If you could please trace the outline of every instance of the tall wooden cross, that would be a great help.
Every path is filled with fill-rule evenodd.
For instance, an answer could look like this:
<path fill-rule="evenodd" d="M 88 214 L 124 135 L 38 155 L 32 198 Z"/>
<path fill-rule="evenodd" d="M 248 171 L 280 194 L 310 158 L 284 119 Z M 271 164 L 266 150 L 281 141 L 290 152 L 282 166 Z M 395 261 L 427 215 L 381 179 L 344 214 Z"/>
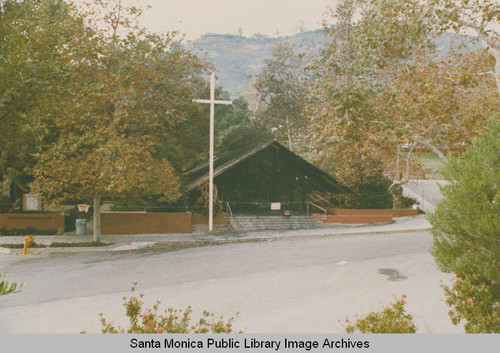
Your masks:
<path fill-rule="evenodd" d="M 202 99 L 193 99 L 192 101 L 197 103 L 201 103 L 210 104 L 210 131 L 209 154 L 209 232 L 213 231 L 213 176 L 214 172 L 213 168 L 214 152 L 214 112 L 215 104 L 223 104 L 228 105 L 232 104 L 232 101 L 227 101 L 215 100 L 215 75 L 213 72 L 210 76 L 210 100 Z"/>

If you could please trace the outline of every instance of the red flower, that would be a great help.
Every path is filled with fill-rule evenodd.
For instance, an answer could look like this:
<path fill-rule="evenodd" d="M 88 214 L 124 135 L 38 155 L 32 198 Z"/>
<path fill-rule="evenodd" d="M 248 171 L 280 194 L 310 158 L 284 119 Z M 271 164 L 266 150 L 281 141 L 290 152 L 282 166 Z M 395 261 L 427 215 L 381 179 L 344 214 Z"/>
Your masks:
<path fill-rule="evenodd" d="M 467 300 L 467 304 L 471 305 L 473 301 L 472 298 L 468 298 Z"/>
<path fill-rule="evenodd" d="M 164 332 L 164 328 L 163 327 L 159 327 L 158 329 L 157 327 L 157 333 L 163 333 Z"/>
<path fill-rule="evenodd" d="M 142 318 L 144 319 L 148 318 L 148 315 L 146 314 L 142 314 Z"/>
<path fill-rule="evenodd" d="M 150 319 L 147 323 L 147 326 L 152 326 L 152 322 Z"/>
<path fill-rule="evenodd" d="M 346 316 L 345 321 L 347 323 L 349 323 L 349 320 Z"/>

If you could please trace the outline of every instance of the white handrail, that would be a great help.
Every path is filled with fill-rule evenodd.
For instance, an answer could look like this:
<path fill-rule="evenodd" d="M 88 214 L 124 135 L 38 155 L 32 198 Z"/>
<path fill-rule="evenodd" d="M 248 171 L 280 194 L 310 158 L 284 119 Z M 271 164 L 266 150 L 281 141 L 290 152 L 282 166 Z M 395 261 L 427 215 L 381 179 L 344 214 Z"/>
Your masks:
<path fill-rule="evenodd" d="M 324 213 L 324 218 L 322 219 L 326 220 L 327 218 L 327 211 L 324 207 L 323 209 L 322 207 L 315 204 L 309 201 L 305 201 L 309 204 L 323 211 Z"/>
<path fill-rule="evenodd" d="M 231 219 L 233 217 L 229 202 L 227 200 L 226 204 L 228 212 L 229 211 Z"/>

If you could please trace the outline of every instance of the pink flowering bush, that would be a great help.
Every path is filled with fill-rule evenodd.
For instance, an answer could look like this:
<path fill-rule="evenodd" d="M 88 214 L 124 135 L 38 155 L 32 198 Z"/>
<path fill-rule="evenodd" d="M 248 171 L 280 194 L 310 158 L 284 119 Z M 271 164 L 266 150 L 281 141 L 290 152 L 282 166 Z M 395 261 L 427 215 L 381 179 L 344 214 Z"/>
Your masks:
<path fill-rule="evenodd" d="M 152 308 L 143 308 L 144 304 L 142 300 L 144 294 L 139 294 L 139 296 L 124 297 L 124 306 L 126 310 L 126 315 L 129 319 L 129 326 L 127 329 L 119 327 L 115 327 L 114 324 L 106 320 L 101 312 L 100 315 L 102 327 L 102 333 L 210 333 L 235 333 L 233 328 L 233 316 L 225 321 L 222 316 L 216 319 L 214 314 L 204 311 L 200 320 L 194 323 L 191 323 L 192 308 L 188 306 L 184 311 L 171 308 L 166 309 L 160 314 L 159 309 L 160 302 L 156 301 Z M 132 292 L 135 291 L 136 282 L 133 282 Z M 236 333 L 242 333 L 241 330 Z"/>
<path fill-rule="evenodd" d="M 354 323 L 349 325 L 345 328 L 346 332 L 351 333 L 416 333 L 416 327 L 413 322 L 413 317 L 409 314 L 405 313 L 405 295 L 403 295 L 401 299 L 391 304 L 383 310 L 378 312 L 372 312 L 365 316 L 356 320 Z M 346 317 L 345 322 L 349 324 L 350 320 Z"/>

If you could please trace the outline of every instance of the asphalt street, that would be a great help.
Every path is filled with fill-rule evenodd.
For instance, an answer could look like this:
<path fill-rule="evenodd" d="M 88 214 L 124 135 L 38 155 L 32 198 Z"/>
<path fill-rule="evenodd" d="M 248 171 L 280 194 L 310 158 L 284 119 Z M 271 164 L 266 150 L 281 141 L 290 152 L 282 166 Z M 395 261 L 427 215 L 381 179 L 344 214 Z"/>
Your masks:
<path fill-rule="evenodd" d="M 20 293 L 0 297 L 0 333 L 27 332 L 31 333 L 100 331 L 98 313 L 103 312 L 108 319 L 126 325 L 122 300 L 123 296 L 129 295 L 132 281 L 139 281 L 138 290 L 143 294 L 148 305 L 158 299 L 167 307 L 184 308 L 191 304 L 197 314 L 205 309 L 228 317 L 240 311 L 235 321 L 236 326 L 249 332 L 274 333 L 343 332 L 346 318 L 380 309 L 403 294 L 407 295 L 408 310 L 415 318 L 421 332 L 463 332 L 461 328 L 452 325 L 448 317 L 441 284 L 449 282 L 450 276 L 436 269 L 433 258 L 428 251 L 432 243 L 432 236 L 427 232 L 412 233 L 338 236 L 325 238 L 260 241 L 252 243 L 232 244 L 168 251 L 162 248 L 120 252 L 114 252 L 32 255 L 25 257 L 13 255 L 0 255 L 0 270 L 7 273 L 8 279 L 27 283 Z"/>

